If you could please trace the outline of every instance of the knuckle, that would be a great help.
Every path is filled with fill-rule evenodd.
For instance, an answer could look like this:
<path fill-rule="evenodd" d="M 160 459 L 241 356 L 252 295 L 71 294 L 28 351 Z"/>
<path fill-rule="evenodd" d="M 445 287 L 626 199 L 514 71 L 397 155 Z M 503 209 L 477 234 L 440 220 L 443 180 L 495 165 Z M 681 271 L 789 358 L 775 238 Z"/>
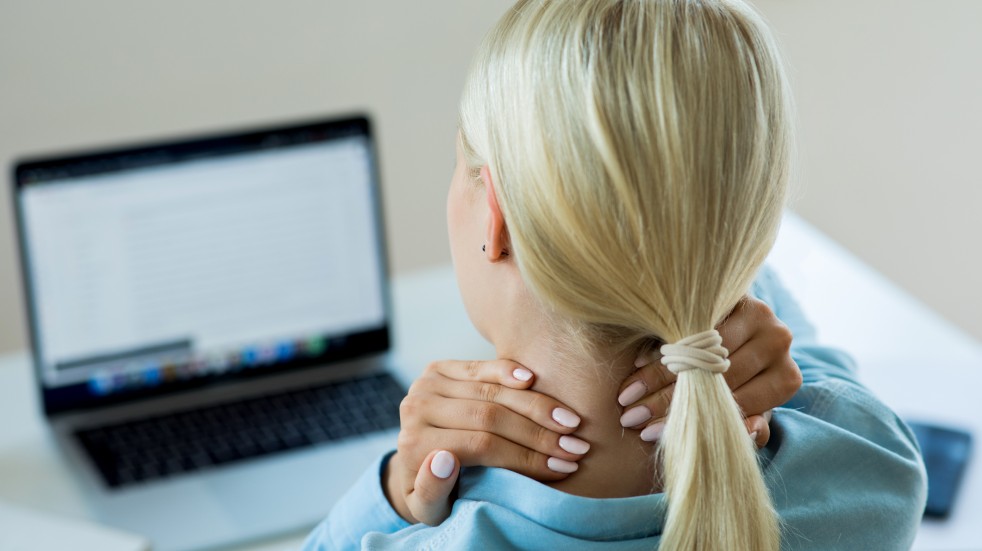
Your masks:
<path fill-rule="evenodd" d="M 426 394 L 433 391 L 435 380 L 429 377 L 423 377 L 414 382 L 410 387 L 408 394 Z"/>
<path fill-rule="evenodd" d="M 747 310 L 760 318 L 775 317 L 772 310 L 765 301 L 764 302 L 753 296 L 748 294 L 744 298 L 741 302 Z"/>
<path fill-rule="evenodd" d="M 439 370 L 439 361 L 431 361 L 424 370 L 424 374 L 428 375 L 437 373 Z"/>
<path fill-rule="evenodd" d="M 500 389 L 499 385 L 492 383 L 481 383 L 478 389 L 481 400 L 487 402 L 496 402 L 500 394 L 501 389 Z"/>
<path fill-rule="evenodd" d="M 410 391 L 414 388 L 420 389 L 427 388 L 433 385 L 435 381 L 441 378 L 441 375 L 435 372 L 425 372 L 410 385 Z"/>
<path fill-rule="evenodd" d="M 471 451 L 471 453 L 478 457 L 485 457 L 490 453 L 493 447 L 493 437 L 491 434 L 483 432 L 477 432 L 471 436 L 468 445 Z"/>
<path fill-rule="evenodd" d="M 423 391 L 424 381 L 426 377 L 425 375 L 416 380 L 410 385 L 406 395 L 412 395 Z"/>
<path fill-rule="evenodd" d="M 534 392 L 530 397 L 527 406 L 528 410 L 526 411 L 529 413 L 541 411 L 546 414 L 546 417 L 550 417 L 550 413 L 553 408 L 551 400 L 542 395 Z"/>
<path fill-rule="evenodd" d="M 478 426 L 486 430 L 493 428 L 498 418 L 499 413 L 497 407 L 493 404 L 483 404 L 475 409 L 475 415 Z"/>
<path fill-rule="evenodd" d="M 471 379 L 477 379 L 480 373 L 480 366 L 481 362 L 475 360 L 467 361 L 465 370 L 468 375 Z"/>
<path fill-rule="evenodd" d="M 779 322 L 775 330 L 775 341 L 779 343 L 782 350 L 789 350 L 792 344 L 793 339 L 793 335 L 790 329 L 784 324 Z"/>
<path fill-rule="evenodd" d="M 415 410 L 415 394 L 409 393 L 400 403 L 399 407 L 400 417 L 407 417 L 412 416 Z"/>
<path fill-rule="evenodd" d="M 397 448 L 401 451 L 406 452 L 415 449 L 420 441 L 415 431 L 407 430 L 400 430 L 397 440 Z"/>
<path fill-rule="evenodd" d="M 785 393 L 792 395 L 798 391 L 802 385 L 803 381 L 803 376 L 797 364 L 792 360 L 788 366 L 784 389 Z"/>
<path fill-rule="evenodd" d="M 427 395 L 420 393 L 410 393 L 400 403 L 399 408 L 400 418 L 404 421 L 412 421 L 424 417 L 424 412 L 426 411 Z"/>
<path fill-rule="evenodd" d="M 521 457 L 519 458 L 520 466 L 530 472 L 534 472 L 539 465 L 539 461 L 538 460 L 539 454 L 532 450 L 528 449 L 522 449 L 520 453 Z"/>
<path fill-rule="evenodd" d="M 531 436 L 533 441 L 539 443 L 543 450 L 551 447 L 555 447 L 558 443 L 555 433 L 544 427 L 536 425 L 532 430 L 532 434 Z"/>

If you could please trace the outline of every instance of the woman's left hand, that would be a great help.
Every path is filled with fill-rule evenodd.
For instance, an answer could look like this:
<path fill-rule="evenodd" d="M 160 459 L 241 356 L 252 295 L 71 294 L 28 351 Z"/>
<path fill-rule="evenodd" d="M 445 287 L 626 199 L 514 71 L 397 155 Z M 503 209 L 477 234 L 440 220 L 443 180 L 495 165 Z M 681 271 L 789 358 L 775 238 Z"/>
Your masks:
<path fill-rule="evenodd" d="M 724 378 L 732 391 L 737 404 L 745 414 L 747 430 L 759 448 L 765 446 L 770 436 L 769 422 L 771 409 L 787 402 L 800 388 L 802 381 L 800 370 L 790 354 L 792 334 L 765 303 L 748 296 L 734 310 L 718 328 L 723 340 L 723 344 L 730 352 L 731 367 L 724 373 Z M 635 362 L 639 369 L 622 384 L 618 399 L 625 412 L 620 421 L 625 427 L 641 430 L 641 439 L 653 442 L 660 437 L 673 393 L 676 376 L 660 363 L 661 355 L 657 350 Z"/>
<path fill-rule="evenodd" d="M 410 522 L 437 524 L 449 514 L 452 501 L 448 498 L 461 466 L 502 467 L 542 481 L 561 481 L 577 468 L 576 462 L 589 450 L 589 444 L 571 435 L 580 423 L 579 417 L 564 404 L 548 396 L 528 389 L 534 383 L 534 374 L 522 365 L 507 360 L 469 361 L 446 361 L 432 362 L 410 388 L 400 407 L 400 430 L 396 452 L 389 460 L 383 473 L 383 486 L 386 496 L 398 514 Z"/>

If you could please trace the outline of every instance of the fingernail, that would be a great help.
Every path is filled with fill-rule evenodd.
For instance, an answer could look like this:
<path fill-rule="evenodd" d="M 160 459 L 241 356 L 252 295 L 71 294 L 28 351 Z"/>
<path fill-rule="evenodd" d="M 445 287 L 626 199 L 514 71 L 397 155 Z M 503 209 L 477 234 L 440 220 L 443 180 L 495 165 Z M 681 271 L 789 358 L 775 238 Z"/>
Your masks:
<path fill-rule="evenodd" d="M 590 444 L 578 438 L 565 435 L 559 438 L 559 446 L 566 451 L 575 454 L 584 454 L 588 452 L 590 448 Z"/>
<path fill-rule="evenodd" d="M 447 479 L 452 473 L 455 466 L 453 455 L 446 451 L 439 451 L 432 460 L 430 469 L 433 475 L 441 479 Z"/>
<path fill-rule="evenodd" d="M 756 443 L 757 438 L 758 434 L 758 431 L 755 431 L 750 434 L 750 438 L 752 441 L 752 442 Z"/>
<path fill-rule="evenodd" d="M 663 433 L 665 427 L 665 423 L 656 423 L 645 428 L 640 434 L 641 439 L 646 442 L 653 442 L 659 439 Z"/>
<path fill-rule="evenodd" d="M 575 472 L 578 468 L 578 463 L 568 461 L 553 457 L 550 457 L 547 461 L 548 468 L 556 472 L 567 474 Z"/>
<path fill-rule="evenodd" d="M 575 428 L 580 424 L 581 420 L 577 415 L 570 411 L 563 408 L 555 408 L 552 413 L 552 418 L 558 423 L 569 428 Z"/>
<path fill-rule="evenodd" d="M 627 387 L 618 397 L 618 401 L 621 406 L 626 406 L 637 401 L 639 399 L 645 395 L 647 388 L 644 382 L 639 379 Z"/>
<path fill-rule="evenodd" d="M 636 406 L 625 413 L 620 417 L 620 422 L 623 427 L 632 427 L 640 424 L 651 418 L 650 410 L 644 406 Z"/>
<path fill-rule="evenodd" d="M 522 368 L 518 368 L 513 371 L 513 377 L 520 381 L 527 381 L 531 379 L 533 374 L 529 370 Z"/>

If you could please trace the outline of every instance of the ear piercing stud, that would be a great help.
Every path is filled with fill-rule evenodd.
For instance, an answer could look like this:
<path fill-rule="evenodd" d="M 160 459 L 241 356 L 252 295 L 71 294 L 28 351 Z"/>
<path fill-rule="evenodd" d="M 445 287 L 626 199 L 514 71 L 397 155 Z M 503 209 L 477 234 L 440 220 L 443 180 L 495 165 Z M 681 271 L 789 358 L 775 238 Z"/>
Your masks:
<path fill-rule="evenodd" d="M 509 254 L 507 250 L 502 250 L 501 253 L 502 256 L 508 256 Z M 482 245 L 482 252 L 486 252 L 486 244 L 484 245 Z"/>

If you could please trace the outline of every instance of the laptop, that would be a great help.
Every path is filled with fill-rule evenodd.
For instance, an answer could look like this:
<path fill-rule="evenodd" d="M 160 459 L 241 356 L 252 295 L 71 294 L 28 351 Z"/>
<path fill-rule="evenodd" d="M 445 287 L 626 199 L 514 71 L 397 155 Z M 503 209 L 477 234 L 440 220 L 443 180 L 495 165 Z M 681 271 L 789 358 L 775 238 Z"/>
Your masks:
<path fill-rule="evenodd" d="M 399 403 L 406 393 L 386 369 L 391 316 L 376 153 L 368 118 L 359 116 L 99 151 L 26 160 L 15 165 L 13 190 L 33 359 L 41 402 L 60 451 L 65 454 L 96 521 L 146 537 L 161 551 L 211 548 L 313 527 L 377 455 L 395 446 Z"/>

